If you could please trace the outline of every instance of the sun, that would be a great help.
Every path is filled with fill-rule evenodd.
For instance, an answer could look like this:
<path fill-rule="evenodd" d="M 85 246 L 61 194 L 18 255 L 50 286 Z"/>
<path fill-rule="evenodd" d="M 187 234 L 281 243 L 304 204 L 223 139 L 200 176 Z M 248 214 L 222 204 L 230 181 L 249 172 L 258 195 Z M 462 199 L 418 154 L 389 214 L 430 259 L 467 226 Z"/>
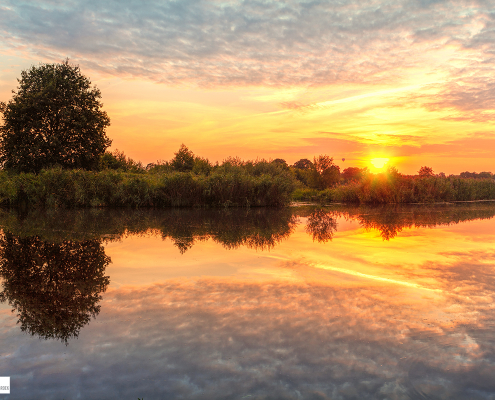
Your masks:
<path fill-rule="evenodd" d="M 390 158 L 374 158 L 370 160 L 371 164 L 377 169 L 381 169 L 382 168 L 388 163 L 389 159 Z"/>

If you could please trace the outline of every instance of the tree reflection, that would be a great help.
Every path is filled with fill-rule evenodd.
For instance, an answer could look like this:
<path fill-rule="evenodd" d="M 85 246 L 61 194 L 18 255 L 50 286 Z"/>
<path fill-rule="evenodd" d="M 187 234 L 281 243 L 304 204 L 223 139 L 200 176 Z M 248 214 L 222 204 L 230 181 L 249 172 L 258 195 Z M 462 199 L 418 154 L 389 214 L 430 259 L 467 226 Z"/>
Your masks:
<path fill-rule="evenodd" d="M 457 224 L 463 222 L 478 219 L 491 219 L 495 214 L 495 207 L 491 204 L 476 203 L 471 205 L 449 205 L 427 206 L 410 206 L 379 207 L 363 210 L 355 217 L 365 229 L 369 230 L 374 229 L 379 231 L 382 238 L 387 241 L 394 238 L 405 228 L 432 228 L 437 226 Z"/>
<path fill-rule="evenodd" d="M 221 244 L 228 249 L 233 249 L 243 246 L 258 250 L 267 250 L 273 248 L 276 244 L 289 237 L 296 227 L 298 219 L 289 209 L 258 209 L 249 211 L 211 210 L 177 210 L 162 214 L 155 225 L 161 234 L 162 238 L 170 238 L 182 254 L 191 248 L 196 242 L 210 239 Z"/>
<path fill-rule="evenodd" d="M 308 216 L 307 223 L 305 229 L 307 233 L 312 235 L 313 241 L 316 240 L 321 243 L 332 239 L 333 236 L 337 229 L 337 224 L 336 220 L 333 216 L 333 213 L 326 211 L 322 209 L 316 209 Z"/>
<path fill-rule="evenodd" d="M 449 204 L 427 205 L 396 205 L 347 207 L 336 207 L 329 213 L 334 217 L 342 217 L 358 221 L 361 226 L 367 230 L 377 230 L 382 238 L 387 241 L 396 237 L 404 228 L 432 228 L 438 226 L 456 224 L 477 219 L 489 219 L 495 217 L 495 204 L 491 203 L 473 203 L 471 204 Z"/>
<path fill-rule="evenodd" d="M 77 241 L 95 239 L 107 242 L 118 240 L 129 235 L 145 235 L 151 232 L 171 241 L 183 255 L 198 242 L 210 239 L 229 249 L 233 249 L 244 246 L 258 250 L 272 249 L 276 244 L 288 238 L 294 231 L 298 223 L 298 218 L 291 208 L 212 209 L 171 209 L 90 209 L 68 210 L 31 210 L 24 217 L 12 210 L 0 210 L 0 227 L 23 237 L 32 236 L 39 236 L 55 242 L 68 239 Z"/>
<path fill-rule="evenodd" d="M 105 253 L 100 240 L 95 239 L 79 241 L 68 240 L 59 242 L 43 241 L 39 236 L 21 237 L 6 231 L 0 238 L 0 275 L 3 279 L 4 288 L 0 295 L 0 300 L 8 302 L 18 314 L 21 330 L 45 339 L 57 339 L 67 344 L 69 339 L 78 337 L 81 328 L 100 312 L 99 300 L 109 284 L 109 277 L 104 275 L 105 269 L 111 261 Z"/>
<path fill-rule="evenodd" d="M 16 235 L 27 237 L 37 236 L 55 242 L 70 239 L 76 241 L 94 239 L 106 242 L 118 240 L 129 235 L 146 235 L 151 232 L 173 243 L 182 255 L 199 242 L 210 239 L 228 249 L 235 249 L 242 246 L 257 250 L 269 250 L 291 235 L 299 223 L 299 217 L 308 217 L 306 231 L 315 241 L 324 242 L 331 240 L 337 229 L 336 220 L 342 218 L 355 220 L 364 228 L 370 230 L 378 230 L 384 240 L 394 239 L 404 228 L 423 227 L 433 227 L 439 225 L 454 224 L 475 219 L 492 218 L 495 214 L 495 203 L 474 203 L 470 204 L 418 205 L 353 206 L 336 204 L 326 208 L 310 206 L 278 208 L 222 209 L 125 209 L 29 210 L 22 216 L 14 210 L 0 209 L 0 227 Z"/>
<path fill-rule="evenodd" d="M 384 240 L 390 240 L 396 237 L 404 228 L 431 228 L 438 226 L 456 224 L 477 219 L 481 220 L 493 218 L 495 214 L 495 203 L 472 203 L 470 204 L 407 205 L 356 206 L 340 205 L 334 205 L 328 208 L 316 208 L 312 206 L 308 206 L 297 209 L 298 216 L 307 218 L 306 232 L 312 236 L 314 241 L 323 242 L 331 240 L 337 229 L 336 219 L 340 218 L 357 221 L 365 230 L 376 230 Z"/>

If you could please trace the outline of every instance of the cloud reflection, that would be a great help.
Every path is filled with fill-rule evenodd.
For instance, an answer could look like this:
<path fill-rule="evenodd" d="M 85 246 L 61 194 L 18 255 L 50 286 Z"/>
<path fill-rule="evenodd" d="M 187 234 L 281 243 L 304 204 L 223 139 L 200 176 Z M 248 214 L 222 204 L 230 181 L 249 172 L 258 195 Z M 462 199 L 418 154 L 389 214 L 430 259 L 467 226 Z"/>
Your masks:
<path fill-rule="evenodd" d="M 448 247 L 438 248 L 433 244 L 425 250 L 427 261 L 408 266 L 400 245 L 394 253 L 390 243 L 352 231 L 364 241 L 345 241 L 342 236 L 324 245 L 315 244 L 307 234 L 295 235 L 309 251 L 298 259 L 290 243 L 277 261 L 278 274 L 259 282 L 234 276 L 228 279 L 212 277 L 172 279 L 150 286 L 110 288 L 103 296 L 100 313 L 95 321 L 82 329 L 77 340 L 70 341 L 68 346 L 55 341 L 41 341 L 26 335 L 19 335 L 15 317 L 6 312 L 1 314 L 0 333 L 2 341 L 0 375 L 11 376 L 18 396 L 23 399 L 84 397 L 101 399 L 124 398 L 189 398 L 194 399 L 227 398 L 401 399 L 416 398 L 491 399 L 494 393 L 495 349 L 492 330 L 495 326 L 493 252 L 489 246 L 490 222 L 485 240 L 467 249 L 457 245 L 469 238 L 468 223 L 452 237 L 452 227 L 444 229 L 452 241 Z M 326 211 L 312 207 L 297 209 L 299 217 L 345 218 L 385 225 L 431 227 L 493 217 L 493 206 L 477 204 L 468 206 L 393 207 L 395 219 L 382 208 L 333 208 Z M 332 253 L 343 258 L 327 259 L 335 265 L 359 270 L 359 259 L 386 247 L 400 262 L 383 261 L 385 269 L 377 269 L 365 262 L 368 274 L 422 283 L 415 286 L 398 285 L 390 280 L 377 281 L 358 276 L 344 276 L 318 268 L 315 262 Z M 162 210 L 157 214 L 145 210 L 132 214 L 119 214 L 131 235 L 147 232 L 149 221 L 158 230 Z M 93 221 L 94 232 L 106 232 L 99 224 L 113 220 L 105 212 Z M 11 226 L 21 223 L 28 233 L 40 228 L 38 222 L 13 220 Z M 77 219 L 78 213 L 67 213 L 65 221 L 92 222 L 88 219 Z M 287 280 L 283 267 L 305 279 Z M 436 237 L 420 234 L 425 243 Z M 192 227 L 199 221 L 185 218 Z M 252 252 L 252 259 L 257 266 L 258 255 Z"/>
<path fill-rule="evenodd" d="M 453 304 L 441 297 L 420 300 L 413 292 L 391 286 L 366 285 L 332 286 L 324 284 L 292 284 L 277 281 L 262 284 L 202 279 L 191 282 L 173 281 L 144 288 L 124 288 L 106 293 L 98 326 L 89 326 L 69 348 L 76 361 L 57 372 L 57 385 L 52 386 L 52 394 L 74 393 L 76 377 L 81 366 L 85 366 L 84 381 L 95 398 L 111 398 L 110 391 L 117 386 L 131 396 L 203 399 L 210 398 L 306 398 L 351 399 L 435 397 L 489 399 L 495 389 L 491 375 L 495 368 L 495 346 L 487 330 L 495 321 L 493 310 L 482 311 L 484 319 L 472 317 L 475 306 L 462 303 L 458 314 L 463 323 L 449 322 L 444 318 L 437 319 L 437 311 Z M 30 345 L 31 356 L 39 359 L 45 350 L 42 346 Z M 46 362 L 39 362 L 28 367 L 36 377 L 42 371 Z M 19 384 L 28 378 L 19 376 Z"/>

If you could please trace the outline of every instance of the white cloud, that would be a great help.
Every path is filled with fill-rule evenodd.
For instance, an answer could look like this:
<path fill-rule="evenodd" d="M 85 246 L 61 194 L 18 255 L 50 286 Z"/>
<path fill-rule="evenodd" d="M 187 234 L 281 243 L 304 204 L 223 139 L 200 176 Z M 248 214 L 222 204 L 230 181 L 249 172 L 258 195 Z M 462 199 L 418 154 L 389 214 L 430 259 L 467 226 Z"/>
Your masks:
<path fill-rule="evenodd" d="M 136 0 L 112 1 L 34 1 L 0 0 L 1 41 L 4 53 L 20 52 L 37 61 L 58 62 L 67 57 L 83 67 L 109 74 L 132 78 L 142 78 L 171 85 L 216 86 L 244 85 L 284 87 L 301 86 L 324 86 L 336 83 L 393 84 L 411 84 L 411 75 L 404 72 L 417 70 L 442 76 L 435 88 L 439 93 L 436 97 L 411 96 L 406 104 L 416 103 L 431 110 L 454 108 L 453 118 L 493 121 L 493 113 L 482 113 L 493 108 L 492 72 L 495 65 L 495 12 L 490 1 L 376 0 L 358 4 L 349 0 L 223 1 L 187 0 L 182 1 Z"/>

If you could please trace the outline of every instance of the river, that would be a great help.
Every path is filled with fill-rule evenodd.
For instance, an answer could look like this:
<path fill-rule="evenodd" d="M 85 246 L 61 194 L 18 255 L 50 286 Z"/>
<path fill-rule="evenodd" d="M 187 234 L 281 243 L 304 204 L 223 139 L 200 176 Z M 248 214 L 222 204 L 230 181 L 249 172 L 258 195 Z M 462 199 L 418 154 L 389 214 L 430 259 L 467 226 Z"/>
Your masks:
<path fill-rule="evenodd" d="M 153 210 L 107 209 L 35 211 L 21 214 L 14 210 L 0 210 L 0 290 L 0 376 L 10 377 L 11 391 L 1 399 L 335 399 L 495 399 L 495 207 L 493 202 L 449 205 L 361 207 L 337 206 L 323 208 L 309 205 L 279 209 L 242 209 L 208 210 L 180 209 Z"/>

